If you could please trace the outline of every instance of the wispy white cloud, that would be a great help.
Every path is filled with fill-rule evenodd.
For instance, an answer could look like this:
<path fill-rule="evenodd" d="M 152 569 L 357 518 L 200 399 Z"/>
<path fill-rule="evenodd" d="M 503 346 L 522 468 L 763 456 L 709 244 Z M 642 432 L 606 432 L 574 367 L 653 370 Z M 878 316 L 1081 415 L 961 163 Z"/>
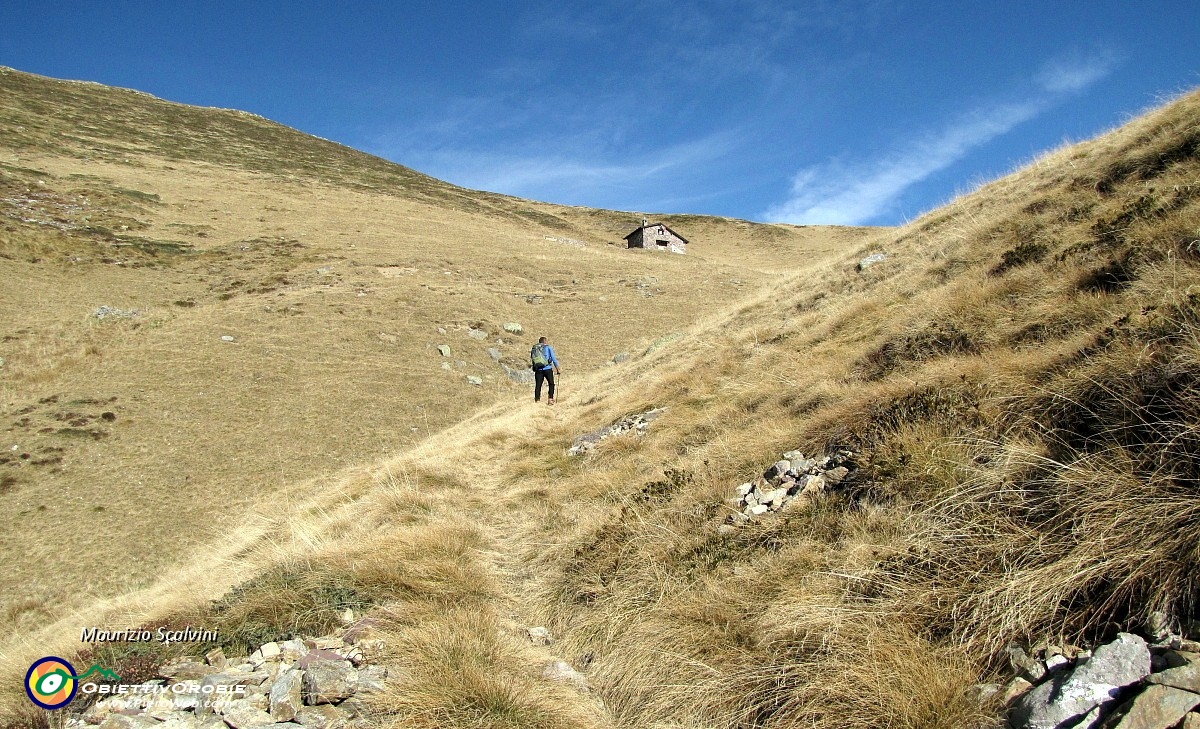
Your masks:
<path fill-rule="evenodd" d="M 1071 61 L 1055 61 L 1044 66 L 1035 77 L 1036 88 L 1019 101 L 994 101 L 958 117 L 942 128 L 928 132 L 873 161 L 846 162 L 835 159 L 801 169 L 793 178 L 789 199 L 768 209 L 763 215 L 766 220 L 799 224 L 862 224 L 871 222 L 887 211 L 906 190 L 962 159 L 973 150 L 1052 108 L 1068 94 L 1079 92 L 1107 75 L 1116 64 L 1109 56 Z"/>
<path fill-rule="evenodd" d="M 730 153 L 738 143 L 735 134 L 721 132 L 659 150 L 615 160 L 611 157 L 599 157 L 584 146 L 550 146 L 558 152 L 534 154 L 499 153 L 476 150 L 443 150 L 418 155 L 417 166 L 432 175 L 466 187 L 498 191 L 517 196 L 579 204 L 584 202 L 628 207 L 642 201 L 644 207 L 667 191 L 674 195 L 688 187 L 683 179 L 689 170 Z"/>
<path fill-rule="evenodd" d="M 1078 92 L 1098 81 L 1110 73 L 1117 64 L 1116 57 L 1108 53 L 1085 58 L 1057 59 L 1045 65 L 1035 76 L 1035 81 L 1042 90 L 1053 94 L 1061 94 Z"/>

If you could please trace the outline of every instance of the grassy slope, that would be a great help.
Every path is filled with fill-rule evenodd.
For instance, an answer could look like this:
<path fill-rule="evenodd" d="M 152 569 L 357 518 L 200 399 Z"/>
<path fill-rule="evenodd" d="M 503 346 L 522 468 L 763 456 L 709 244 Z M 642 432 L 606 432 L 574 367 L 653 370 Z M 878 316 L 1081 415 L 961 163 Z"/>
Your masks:
<path fill-rule="evenodd" d="M 241 112 L 187 107 L 131 91 L 47 79 L 0 68 L 0 426 L 4 432 L 0 453 L 0 563 L 0 633 L 18 637 L 68 608 L 155 585 L 178 574 L 180 556 L 230 554 L 265 525 L 292 518 L 289 506 L 313 493 L 312 480 L 406 447 L 492 403 L 526 397 L 526 386 L 511 383 L 485 350 L 496 347 L 507 365 L 521 369 L 535 336 L 549 334 L 564 359 L 569 389 L 573 378 L 603 366 L 619 351 L 638 352 L 804 258 L 826 255 L 861 231 L 764 226 L 723 219 L 696 218 L 681 222 L 694 241 L 693 256 L 666 256 L 619 249 L 620 235 L 635 224 L 633 214 L 549 205 L 458 188 L 393 164 Z M 135 318 L 98 320 L 91 314 L 102 306 L 139 311 Z M 454 350 L 446 371 L 435 347 L 444 342 Z M 505 321 L 520 321 L 526 332 L 514 336 L 500 330 Z M 470 326 L 488 331 L 485 342 L 467 337 Z M 466 375 L 482 376 L 483 387 L 468 386 Z M 549 238 L 583 240 L 582 249 Z"/>
<path fill-rule="evenodd" d="M 694 327 L 687 336 L 645 359 L 593 374 L 571 402 L 545 415 L 531 405 L 498 407 L 341 484 L 346 502 L 305 520 L 305 537 L 266 542 L 248 556 L 274 566 L 225 603 L 181 609 L 172 619 L 220 625 L 232 645 L 293 629 L 320 631 L 345 604 L 375 605 L 408 683 L 377 701 L 380 722 L 403 726 L 617 726 L 628 727 L 955 726 L 989 724 L 996 708 L 969 699 L 970 684 L 1003 674 L 1002 649 L 1008 642 L 1085 644 L 1140 625 L 1150 610 L 1165 610 L 1188 632 L 1197 617 L 1200 517 L 1196 497 L 1200 202 L 1200 95 L 1193 94 L 1097 140 L 1059 151 L 819 270 L 799 274 Z M 812 454 L 852 447 L 857 468 L 846 487 L 799 509 L 721 534 L 733 488 L 794 446 Z M 644 439 L 616 438 L 581 460 L 563 455 L 574 436 L 655 404 L 669 407 Z M 537 678 L 537 666 L 553 654 L 585 667 L 594 692 L 582 696 Z M 521 642 L 519 625 L 547 624 L 560 640 L 547 650 Z M 859 273 L 853 257 L 881 248 L 889 261 Z M 280 604 L 279 585 L 291 584 L 294 598 Z"/>

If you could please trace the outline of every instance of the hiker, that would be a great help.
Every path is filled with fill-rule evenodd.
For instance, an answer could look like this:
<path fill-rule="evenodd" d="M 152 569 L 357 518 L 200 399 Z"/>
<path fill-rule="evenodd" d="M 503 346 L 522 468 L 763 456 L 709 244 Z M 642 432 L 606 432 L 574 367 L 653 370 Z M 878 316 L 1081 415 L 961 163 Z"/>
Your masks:
<path fill-rule="evenodd" d="M 555 372 L 562 373 L 552 347 L 547 342 L 547 337 L 539 337 L 538 343 L 531 350 L 531 367 L 535 376 L 535 402 L 540 402 L 542 386 L 544 380 L 548 382 L 548 405 L 555 405 L 555 383 L 554 376 Z"/>

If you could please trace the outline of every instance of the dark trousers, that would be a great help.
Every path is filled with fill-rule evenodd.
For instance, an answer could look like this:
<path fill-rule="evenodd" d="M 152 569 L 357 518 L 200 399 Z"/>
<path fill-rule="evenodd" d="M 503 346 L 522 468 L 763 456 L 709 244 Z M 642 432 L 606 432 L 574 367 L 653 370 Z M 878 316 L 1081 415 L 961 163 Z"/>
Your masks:
<path fill-rule="evenodd" d="M 543 381 L 548 382 L 548 398 L 552 400 L 555 396 L 555 383 L 553 369 L 549 368 L 542 370 L 534 370 L 535 380 L 535 402 L 540 401 Z"/>

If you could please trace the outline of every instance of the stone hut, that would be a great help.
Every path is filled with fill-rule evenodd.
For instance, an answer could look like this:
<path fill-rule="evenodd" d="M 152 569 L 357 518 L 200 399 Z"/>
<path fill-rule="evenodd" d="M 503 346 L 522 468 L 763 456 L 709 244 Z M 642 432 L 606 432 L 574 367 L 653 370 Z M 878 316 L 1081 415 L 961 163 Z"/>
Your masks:
<path fill-rule="evenodd" d="M 648 223 L 643 219 L 643 224 L 625 237 L 629 248 L 643 248 L 685 254 L 688 241 L 663 223 Z"/>

